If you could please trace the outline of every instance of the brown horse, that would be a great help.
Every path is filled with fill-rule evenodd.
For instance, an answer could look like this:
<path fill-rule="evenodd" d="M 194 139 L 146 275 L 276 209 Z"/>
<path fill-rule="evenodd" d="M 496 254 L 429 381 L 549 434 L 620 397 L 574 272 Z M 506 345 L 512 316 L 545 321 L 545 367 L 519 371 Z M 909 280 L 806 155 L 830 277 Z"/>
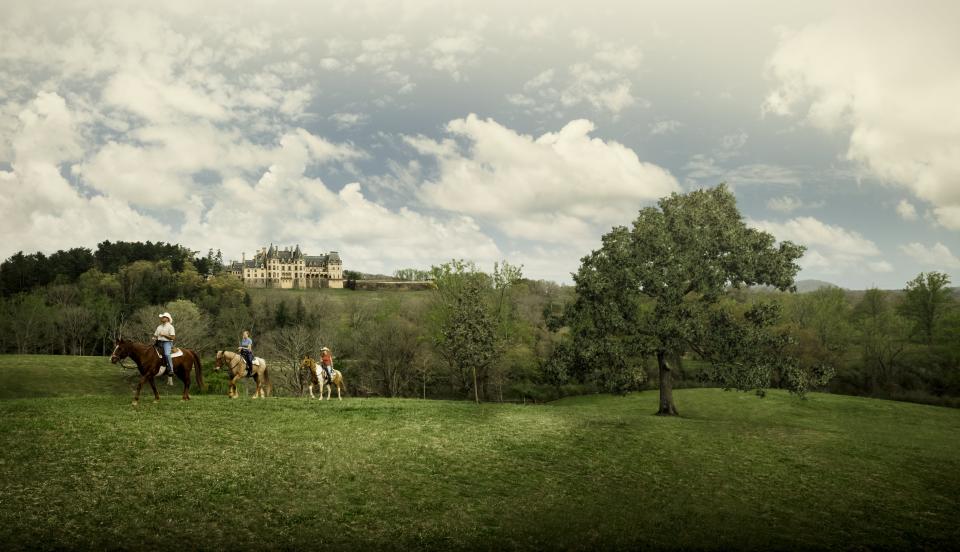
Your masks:
<path fill-rule="evenodd" d="M 155 400 L 159 401 L 160 397 L 155 382 L 155 377 L 165 370 L 165 362 L 152 345 L 134 342 L 117 337 L 115 341 L 115 348 L 110 358 L 111 362 L 115 364 L 128 357 L 134 361 L 141 375 L 132 405 L 138 405 L 142 386 L 148 381 L 155 395 Z M 195 367 L 197 384 L 202 390 L 204 386 L 202 375 L 201 362 L 199 356 L 195 351 L 188 349 L 182 349 L 183 355 L 173 358 L 174 372 L 184 385 L 182 400 L 189 400 L 190 371 Z"/>
<path fill-rule="evenodd" d="M 323 390 L 325 384 L 329 385 L 327 393 L 327 400 L 330 400 L 332 392 L 332 387 L 336 386 L 338 393 L 338 400 L 342 400 L 341 393 L 343 386 L 343 378 L 341 372 L 334 369 L 332 383 L 328 378 L 326 370 L 319 366 L 314 359 L 308 356 L 303 359 L 300 367 L 309 371 L 311 380 L 308 386 L 311 398 L 315 398 L 313 392 L 313 386 L 318 384 L 319 390 L 319 400 L 323 400 Z"/>
<path fill-rule="evenodd" d="M 218 351 L 216 355 L 215 371 L 219 371 L 224 363 L 227 367 L 230 378 L 228 394 L 229 398 L 238 398 L 236 383 L 245 376 L 247 371 L 246 362 L 240 355 L 231 351 Z M 273 392 L 266 363 L 262 358 L 256 357 L 253 366 L 252 375 L 256 384 L 256 390 L 252 398 L 255 399 L 267 396 Z M 266 385 L 266 393 L 264 393 L 264 385 Z"/>

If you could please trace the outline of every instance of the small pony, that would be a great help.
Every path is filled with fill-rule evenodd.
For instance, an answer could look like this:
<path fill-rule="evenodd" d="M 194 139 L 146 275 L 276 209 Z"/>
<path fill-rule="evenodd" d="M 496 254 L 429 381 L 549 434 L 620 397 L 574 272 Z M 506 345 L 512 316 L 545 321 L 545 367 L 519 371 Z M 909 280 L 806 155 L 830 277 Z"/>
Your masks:
<path fill-rule="evenodd" d="M 237 382 L 246 376 L 247 370 L 246 361 L 237 353 L 222 350 L 217 352 L 216 356 L 215 371 L 219 371 L 225 363 L 230 379 L 228 394 L 229 398 L 238 398 Z M 252 399 L 264 398 L 272 393 L 272 387 L 266 363 L 262 358 L 256 357 L 254 361 L 252 374 L 257 386 Z M 263 390 L 266 385 L 266 394 Z"/>
<path fill-rule="evenodd" d="M 328 380 L 326 370 L 319 366 L 314 359 L 308 356 L 303 359 L 300 367 L 309 371 L 311 379 L 310 383 L 308 387 L 311 399 L 315 398 L 313 392 L 313 386 L 318 384 L 319 390 L 319 400 L 323 400 L 323 391 L 325 383 L 329 385 L 327 393 L 327 400 L 331 400 L 332 387 L 336 386 L 338 394 L 338 400 L 342 400 L 341 393 L 343 386 L 343 378 L 340 371 L 334 369 L 332 381 Z"/>

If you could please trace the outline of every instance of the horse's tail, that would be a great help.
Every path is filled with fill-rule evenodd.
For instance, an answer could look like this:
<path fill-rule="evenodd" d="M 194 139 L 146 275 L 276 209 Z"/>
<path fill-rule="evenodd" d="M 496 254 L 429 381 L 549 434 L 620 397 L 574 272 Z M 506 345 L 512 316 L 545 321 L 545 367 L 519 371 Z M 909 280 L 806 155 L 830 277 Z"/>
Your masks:
<path fill-rule="evenodd" d="M 200 359 L 199 355 L 196 351 L 192 351 L 193 360 L 196 371 L 196 377 L 197 383 L 201 391 L 205 391 L 206 389 L 203 381 L 202 370 L 202 363 Z"/>
<path fill-rule="evenodd" d="M 263 370 L 264 382 L 266 386 L 266 395 L 271 397 L 272 393 L 272 385 L 269 374 L 268 368 L 265 361 L 261 361 L 264 363 Z"/>

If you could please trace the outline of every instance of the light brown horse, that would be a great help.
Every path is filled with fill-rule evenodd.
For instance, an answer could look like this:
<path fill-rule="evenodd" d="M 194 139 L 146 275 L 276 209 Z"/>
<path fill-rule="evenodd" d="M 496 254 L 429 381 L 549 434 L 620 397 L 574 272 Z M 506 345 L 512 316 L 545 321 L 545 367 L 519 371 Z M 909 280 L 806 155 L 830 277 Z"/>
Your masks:
<path fill-rule="evenodd" d="M 343 387 L 343 379 L 342 374 L 338 370 L 334 369 L 332 383 L 328 378 L 326 370 L 317 364 L 315 360 L 308 356 L 303 359 L 300 367 L 309 371 L 311 378 L 310 384 L 308 386 L 311 398 L 315 398 L 313 392 L 313 385 L 319 385 L 319 400 L 323 400 L 323 394 L 324 384 L 328 385 L 327 400 L 331 400 L 332 387 L 336 386 L 338 394 L 338 400 L 342 400 L 341 392 Z"/>
<path fill-rule="evenodd" d="M 246 375 L 247 367 L 245 359 L 240 355 L 231 351 L 218 351 L 216 355 L 215 371 L 219 371 L 222 365 L 226 365 L 230 380 L 228 395 L 231 399 L 239 396 L 236 383 Z M 266 363 L 262 358 L 256 357 L 253 365 L 252 376 L 256 384 L 256 390 L 252 399 L 264 398 L 272 393 L 272 388 Z M 263 391 L 266 386 L 266 393 Z"/>
<path fill-rule="evenodd" d="M 155 382 L 155 377 L 166 369 L 164 360 L 157 352 L 153 345 L 134 342 L 118 337 L 115 341 L 115 348 L 110 358 L 111 362 L 115 364 L 128 357 L 134 361 L 141 375 L 138 383 L 133 402 L 134 406 L 138 405 L 141 390 L 145 382 L 149 382 L 155 396 L 155 401 L 159 401 L 160 397 Z M 189 400 L 190 372 L 195 367 L 197 384 L 202 390 L 204 386 L 202 376 L 201 362 L 199 356 L 195 351 L 188 349 L 182 349 L 183 355 L 172 358 L 174 369 L 174 373 L 184 384 L 182 400 Z"/>

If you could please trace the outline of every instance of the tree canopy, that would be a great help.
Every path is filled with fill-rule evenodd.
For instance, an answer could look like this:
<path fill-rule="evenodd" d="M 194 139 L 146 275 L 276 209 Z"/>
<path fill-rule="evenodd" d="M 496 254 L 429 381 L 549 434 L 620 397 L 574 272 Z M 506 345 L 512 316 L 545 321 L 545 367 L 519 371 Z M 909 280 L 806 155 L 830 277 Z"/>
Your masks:
<path fill-rule="evenodd" d="M 782 290 L 792 290 L 804 247 L 786 241 L 776 245 L 773 235 L 748 227 L 743 221 L 731 192 L 723 185 L 660 199 L 658 206 L 641 209 L 631 228 L 617 226 L 602 237 L 602 246 L 582 259 L 581 267 L 574 277 L 578 297 L 564 314 L 564 322 L 571 327 L 576 351 L 574 360 L 594 372 L 610 391 L 624 391 L 637 379 L 638 360 L 651 354 L 658 359 L 662 414 L 677 414 L 672 398 L 671 361 L 692 349 L 711 362 L 723 384 L 741 389 L 764 387 L 764 375 L 783 357 L 777 354 L 788 342 L 769 333 L 779 314 L 775 305 L 759 304 L 739 312 L 721 301 L 728 289 L 752 285 L 767 285 Z"/>

